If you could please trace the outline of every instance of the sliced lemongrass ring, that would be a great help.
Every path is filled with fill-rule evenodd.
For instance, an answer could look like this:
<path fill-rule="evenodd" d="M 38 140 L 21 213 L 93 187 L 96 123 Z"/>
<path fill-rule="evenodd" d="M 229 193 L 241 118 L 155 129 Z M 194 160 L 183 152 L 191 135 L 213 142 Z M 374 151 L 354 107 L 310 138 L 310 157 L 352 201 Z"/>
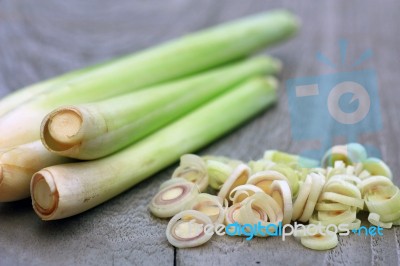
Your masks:
<path fill-rule="evenodd" d="M 252 175 L 249 179 L 247 183 L 258 187 L 262 189 L 265 193 L 270 195 L 271 193 L 271 185 L 274 180 L 283 180 L 288 181 L 288 180 L 284 175 L 277 171 L 270 170 L 266 170 Z"/>
<path fill-rule="evenodd" d="M 347 165 L 352 164 L 353 161 L 350 157 L 348 148 L 344 145 L 338 145 L 334 146 L 325 153 L 322 159 L 321 164 L 321 165 L 325 167 L 330 166 L 334 166 L 337 161 L 341 161 L 345 163 Z"/>
<path fill-rule="evenodd" d="M 179 182 L 165 187 L 156 194 L 151 201 L 149 208 L 152 213 L 157 217 L 164 218 L 171 217 L 181 211 L 185 210 L 187 204 L 193 200 L 199 193 L 197 186 L 190 182 L 183 183 Z"/>
<path fill-rule="evenodd" d="M 302 245 L 310 249 L 317 250 L 328 250 L 334 248 L 338 245 L 338 239 L 337 234 L 330 233 L 326 232 L 325 235 L 318 234 L 311 236 L 302 237 L 300 241 Z"/>
<path fill-rule="evenodd" d="M 166 235 L 168 240 L 172 245 L 176 247 L 181 248 L 193 247 L 201 245 L 207 242 L 212 236 L 212 234 L 206 234 L 204 231 L 204 226 L 208 224 L 212 224 L 211 219 L 206 215 L 198 211 L 190 210 L 185 210 L 175 215 L 169 222 L 166 231 Z"/>
<path fill-rule="evenodd" d="M 350 206 L 339 203 L 330 203 L 320 202 L 316 204 L 315 209 L 315 210 L 320 211 L 344 211 L 349 209 L 350 207 Z"/>
<path fill-rule="evenodd" d="M 381 160 L 377 158 L 372 158 L 372 157 L 367 159 L 362 162 L 365 170 L 367 170 L 372 176 L 379 175 L 384 176 L 390 179 L 394 178 L 393 177 L 393 175 L 389 167 L 386 163 Z"/>
<path fill-rule="evenodd" d="M 230 176 L 225 182 L 221 188 L 218 194 L 218 196 L 222 199 L 226 199 L 230 194 L 230 193 L 235 187 L 246 184 L 249 178 L 250 173 L 250 169 L 247 165 L 243 164 L 239 164 L 234 170 Z"/>
<path fill-rule="evenodd" d="M 393 182 L 391 180 L 384 176 L 372 176 L 363 180 L 361 184 L 361 191 L 362 195 L 363 195 L 367 193 L 372 193 L 377 190 L 379 189 L 379 187 L 393 186 Z"/>
<path fill-rule="evenodd" d="M 378 190 L 371 194 L 367 193 L 364 198 L 369 211 L 371 212 L 375 212 L 381 215 L 388 215 L 397 213 L 399 211 L 400 201 L 400 191 L 398 187 L 393 186 L 391 187 L 382 187 Z M 395 215 L 393 220 L 397 219 Z"/>
<path fill-rule="evenodd" d="M 268 232 L 259 232 L 258 236 L 269 236 L 271 232 L 268 226 L 271 224 L 278 225 L 279 222 L 282 222 L 283 217 L 283 213 L 281 209 L 273 198 L 263 192 L 259 192 L 247 198 L 241 203 L 242 207 L 239 212 L 240 223 L 245 224 L 258 224 L 259 222 L 269 230 Z"/>
<path fill-rule="evenodd" d="M 326 192 L 332 192 L 347 196 L 352 197 L 359 199 L 361 199 L 361 194 L 360 189 L 356 186 L 350 183 L 343 180 L 335 179 L 337 180 L 332 180 L 330 179 L 326 185 L 324 187 L 323 191 Z"/>
<path fill-rule="evenodd" d="M 173 172 L 172 178 L 183 178 L 197 185 L 200 191 L 204 191 L 208 185 L 208 175 L 206 165 L 202 158 L 196 155 L 190 154 L 186 154 L 181 157 L 180 162 L 180 166 Z"/>
<path fill-rule="evenodd" d="M 226 181 L 233 171 L 233 168 L 227 164 L 219 161 L 209 160 L 208 160 L 206 164 L 207 164 L 207 170 L 209 178 L 209 185 L 214 189 L 219 190 L 224 183 Z"/>
<path fill-rule="evenodd" d="M 216 196 L 204 193 L 201 193 L 194 198 L 193 201 L 189 202 L 186 209 L 191 210 L 195 210 L 203 213 L 207 215 L 211 220 L 214 224 L 216 223 L 220 224 L 223 223 L 225 212 L 221 202 L 220 198 Z"/>
<path fill-rule="evenodd" d="M 390 229 L 392 227 L 393 223 L 391 222 L 384 222 L 380 221 L 380 215 L 376 213 L 373 213 L 371 212 L 368 217 L 368 221 L 372 224 L 376 226 L 381 226 L 379 227 Z"/>
<path fill-rule="evenodd" d="M 341 223 L 345 223 L 352 222 L 356 219 L 356 212 L 351 210 L 348 210 L 344 211 L 318 211 L 317 216 L 319 221 L 324 222 L 322 221 L 330 222 L 337 225 Z"/>
<path fill-rule="evenodd" d="M 230 206 L 225 213 L 225 223 L 226 225 L 236 223 L 234 222 L 239 222 L 238 219 L 239 211 L 242 206 L 240 203 L 238 203 Z"/>
<path fill-rule="evenodd" d="M 311 190 L 312 180 L 312 179 L 311 175 L 307 175 L 307 176 L 304 182 L 300 187 L 298 195 L 293 205 L 293 209 L 292 220 L 294 221 L 298 219 L 302 214 L 307 200 Z"/>
<path fill-rule="evenodd" d="M 313 173 L 311 173 L 312 181 L 311 190 L 306 203 L 302 214 L 299 219 L 299 221 L 303 222 L 307 222 L 311 216 L 313 212 L 318 199 L 324 186 L 325 181 L 323 176 L 319 174 Z"/>
<path fill-rule="evenodd" d="M 350 206 L 359 207 L 357 208 L 363 209 L 364 204 L 364 200 L 339 194 L 334 192 L 323 192 L 321 195 L 319 200 L 321 201 L 328 200 L 335 202 L 344 204 Z"/>
<path fill-rule="evenodd" d="M 357 187 L 361 185 L 362 181 L 360 178 L 354 175 L 350 174 L 347 174 L 343 175 L 337 175 L 331 176 L 331 177 L 327 182 L 327 184 L 332 181 L 337 180 L 342 180 L 348 182 Z"/>
<path fill-rule="evenodd" d="M 244 184 L 246 185 L 242 185 L 238 186 L 232 190 L 231 191 L 229 197 L 229 201 L 230 199 L 233 203 L 233 204 L 242 202 L 244 199 L 252 195 L 257 192 L 262 192 L 264 191 L 260 188 L 256 186 L 248 184 Z"/>
<path fill-rule="evenodd" d="M 272 197 L 277 201 L 281 208 L 283 212 L 283 216 L 282 223 L 286 224 L 290 223 L 292 217 L 293 209 L 292 198 L 292 194 L 290 190 L 290 188 L 287 182 L 282 180 L 274 180 L 271 186 L 272 192 Z M 282 205 L 279 204 L 279 203 L 274 196 L 275 192 L 279 193 L 280 199 L 282 203 Z"/>

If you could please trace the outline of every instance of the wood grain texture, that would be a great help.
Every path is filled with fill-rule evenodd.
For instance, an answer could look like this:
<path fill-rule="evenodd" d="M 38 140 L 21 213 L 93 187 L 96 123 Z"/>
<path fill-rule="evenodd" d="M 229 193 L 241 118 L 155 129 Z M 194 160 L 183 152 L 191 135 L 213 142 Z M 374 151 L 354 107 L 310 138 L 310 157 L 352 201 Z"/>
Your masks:
<path fill-rule="evenodd" d="M 202 150 L 202 155 L 207 153 L 231 156 L 244 160 L 260 157 L 265 149 L 279 149 L 291 152 L 298 152 L 307 147 L 318 147 L 318 141 L 299 142 L 292 140 L 287 97 L 284 87 L 284 81 L 290 78 L 319 75 L 332 72 L 329 68 L 322 65 L 315 60 L 315 53 L 321 51 L 333 58 L 339 58 L 337 41 L 342 38 L 349 40 L 348 56 L 353 59 L 366 49 L 371 48 L 375 55 L 367 64 L 378 72 L 379 88 L 383 128 L 380 132 L 361 136 L 360 141 L 378 146 L 395 175 L 395 182 L 400 185 L 399 173 L 400 125 L 398 115 L 400 103 L 399 77 L 400 59 L 400 15 L 400 2 L 395 0 L 385 1 L 346 0 L 328 1 L 201 0 L 136 1 L 78 0 L 60 1 L 32 0 L 0 0 L 0 95 L 4 95 L 14 90 L 37 81 L 77 68 L 135 51 L 190 32 L 225 21 L 275 7 L 285 7 L 292 10 L 301 17 L 303 26 L 300 34 L 290 42 L 270 50 L 271 54 L 282 59 L 285 66 L 280 78 L 283 82 L 281 87 L 279 104 L 251 121 L 238 130 Z M 62 221 L 41 222 L 32 211 L 29 200 L 8 204 L 0 204 L 0 265 L 69 265 L 73 264 L 96 265 L 242 265 L 399 265 L 400 229 L 385 230 L 385 237 L 341 237 L 338 247 L 332 251 L 320 252 L 307 250 L 291 237 L 284 242 L 277 238 L 246 240 L 239 238 L 214 236 L 210 242 L 199 248 L 176 250 L 168 244 L 165 235 L 167 221 L 155 218 L 148 213 L 147 205 L 160 183 L 169 177 L 173 170 L 169 168 L 114 199 L 88 212 Z M 321 134 L 331 134 L 329 130 L 322 128 Z"/>

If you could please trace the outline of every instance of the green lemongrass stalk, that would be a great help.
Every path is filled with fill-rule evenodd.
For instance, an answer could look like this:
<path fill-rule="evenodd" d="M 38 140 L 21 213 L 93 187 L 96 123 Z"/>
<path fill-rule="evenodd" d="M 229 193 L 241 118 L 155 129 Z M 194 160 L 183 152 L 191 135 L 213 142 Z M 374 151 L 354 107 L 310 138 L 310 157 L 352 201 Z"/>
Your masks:
<path fill-rule="evenodd" d="M 31 184 L 31 191 L 33 206 L 37 214 L 44 220 L 52 220 L 64 218 L 83 212 L 100 204 L 119 194 L 152 175 L 179 159 L 182 154 L 190 153 L 208 144 L 239 125 L 262 110 L 276 100 L 276 80 L 272 78 L 265 80 L 261 78 L 255 78 L 210 102 L 182 118 L 140 141 L 117 153 L 99 160 L 52 166 L 41 170 L 33 176 Z"/>
<path fill-rule="evenodd" d="M 39 140 L 34 142 L 3 150 L 0 153 L 0 202 L 7 202 L 14 201 L 29 197 L 30 193 L 30 182 L 33 174 L 43 168 L 46 167 L 57 164 L 66 163 L 70 161 L 71 159 L 52 154 L 52 153 L 45 149 L 41 142 Z"/>
<path fill-rule="evenodd" d="M 64 83 L 79 77 L 86 73 L 95 69 L 101 66 L 103 64 L 100 64 L 73 71 L 72 71 L 50 79 L 33 84 L 13 92 L 0 99 L 0 117 L 10 111 L 31 100 L 45 92 L 58 87 Z"/>
<path fill-rule="evenodd" d="M 46 95 L 9 113 L 0 120 L 0 146 L 12 146 L 40 139 L 40 123 L 44 116 L 59 105 L 76 104 L 101 100 L 163 82 L 203 71 L 247 56 L 264 47 L 286 39 L 296 32 L 298 25 L 296 18 L 287 11 L 278 10 L 260 14 L 211 28 L 126 57 L 117 61 L 106 65 L 79 78 L 66 83 L 52 93 Z"/>
<path fill-rule="evenodd" d="M 49 114 L 43 121 L 41 131 L 41 138 L 44 145 L 51 151 L 63 156 L 81 159 L 96 159 L 110 154 L 144 137 L 172 121 L 182 116 L 211 99 L 249 78 L 266 74 L 272 74 L 278 72 L 281 65 L 279 61 L 268 57 L 258 57 L 246 61 L 208 71 L 201 74 L 178 81 L 165 84 L 102 101 L 89 104 L 61 107 Z"/>

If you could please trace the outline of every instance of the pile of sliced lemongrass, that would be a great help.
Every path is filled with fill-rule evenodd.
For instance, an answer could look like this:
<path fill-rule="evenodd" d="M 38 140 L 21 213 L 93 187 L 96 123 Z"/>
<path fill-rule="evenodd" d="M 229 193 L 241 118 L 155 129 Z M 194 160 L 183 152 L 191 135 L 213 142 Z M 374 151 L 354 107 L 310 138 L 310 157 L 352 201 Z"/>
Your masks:
<path fill-rule="evenodd" d="M 204 230 L 205 226 L 236 223 L 240 224 L 283 225 L 288 224 L 292 221 L 318 225 L 322 231 L 302 229 L 294 232 L 294 236 L 307 248 L 318 250 L 326 250 L 336 247 L 338 243 L 337 233 L 360 228 L 361 222 L 357 217 L 358 211 L 369 211 L 368 221 L 372 224 L 386 229 L 400 224 L 400 189 L 391 182 L 392 174 L 388 166 L 379 158 L 368 158 L 365 148 L 356 142 L 345 145 L 338 145 L 327 151 L 320 165 L 314 160 L 274 150 L 266 151 L 263 159 L 246 163 L 225 157 L 209 156 L 200 157 L 192 154 L 182 155 L 180 165 L 175 171 L 171 179 L 163 183 L 149 205 L 149 209 L 155 216 L 163 218 L 172 217 L 167 227 L 166 233 L 168 241 L 173 245 L 180 248 L 199 246 L 211 239 L 212 234 L 205 234 Z M 214 195 L 205 193 L 208 188 L 219 191 Z M 336 225 L 337 232 L 330 231 L 329 225 Z M 267 237 L 270 232 L 257 235 Z"/>

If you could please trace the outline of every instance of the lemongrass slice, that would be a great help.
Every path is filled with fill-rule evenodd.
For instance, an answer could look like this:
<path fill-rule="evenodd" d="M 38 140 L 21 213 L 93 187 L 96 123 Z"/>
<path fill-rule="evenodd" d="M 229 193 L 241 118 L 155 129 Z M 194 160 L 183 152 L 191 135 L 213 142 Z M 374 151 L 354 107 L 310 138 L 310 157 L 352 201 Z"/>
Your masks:
<path fill-rule="evenodd" d="M 292 220 L 294 221 L 298 219 L 302 214 L 307 200 L 311 190 L 312 181 L 312 177 L 311 175 L 307 175 L 306 179 L 300 187 L 298 195 L 293 205 L 293 209 Z"/>
<path fill-rule="evenodd" d="M 209 179 L 209 185 L 214 189 L 219 190 L 224 183 L 226 181 L 233 171 L 233 168 L 228 164 L 219 161 L 213 160 L 207 160 L 206 163 L 207 167 L 207 171 Z"/>
<path fill-rule="evenodd" d="M 205 214 L 211 219 L 212 223 L 217 224 L 215 223 L 219 224 L 223 223 L 225 212 L 220 198 L 216 196 L 205 193 L 201 193 L 194 198 L 193 201 L 189 202 L 186 208 L 186 209 L 191 210 L 195 210 L 201 212 Z"/>
<path fill-rule="evenodd" d="M 229 199 L 234 204 L 242 202 L 244 199 L 252 195 L 257 192 L 263 192 L 263 190 L 258 187 L 253 185 L 245 184 L 246 185 L 241 185 L 235 188 L 230 192 Z"/>
<path fill-rule="evenodd" d="M 372 212 L 377 213 L 381 216 L 381 220 L 385 222 L 396 220 L 400 218 L 400 191 L 398 187 L 393 186 L 391 187 L 381 187 L 373 193 L 367 193 L 364 198 L 369 211 Z"/>
<path fill-rule="evenodd" d="M 353 208 L 345 211 L 318 211 L 317 215 L 317 219 L 320 221 L 325 223 L 325 222 L 333 224 L 338 225 L 342 223 L 346 223 L 353 222 L 356 218 L 356 212 Z"/>
<path fill-rule="evenodd" d="M 269 170 L 265 170 L 267 171 L 262 171 L 254 174 L 251 176 L 247 182 L 247 184 L 250 184 L 258 187 L 262 189 L 265 193 L 270 195 L 272 191 L 271 188 L 272 182 L 275 180 L 281 180 L 288 181 L 288 180 L 284 175 L 277 171 Z"/>
<path fill-rule="evenodd" d="M 289 167 L 285 165 L 280 164 L 276 164 L 269 169 L 280 173 L 285 176 L 289 185 L 291 189 L 292 196 L 297 195 L 299 187 L 299 179 L 295 171 Z"/>
<path fill-rule="evenodd" d="M 367 153 L 365 149 L 361 144 L 355 143 L 350 143 L 346 145 L 338 145 L 334 146 L 329 150 L 327 151 L 323 157 L 321 164 L 324 166 L 335 165 L 333 164 L 337 161 L 343 161 L 346 165 L 350 165 L 354 163 L 364 161 L 367 157 Z"/>
<path fill-rule="evenodd" d="M 230 193 L 235 187 L 246 184 L 249 178 L 250 173 L 250 169 L 247 165 L 243 164 L 239 164 L 235 169 L 230 176 L 225 182 L 221 188 L 217 196 L 221 198 L 221 199 L 225 199 L 229 197 Z"/>
<path fill-rule="evenodd" d="M 206 234 L 204 231 L 204 226 L 208 224 L 212 224 L 211 219 L 206 215 L 198 211 L 192 210 L 185 210 L 175 215 L 169 222 L 166 231 L 166 235 L 169 242 L 174 246 L 180 248 L 185 248 L 199 246 L 205 243 L 212 238 L 212 234 Z"/>
<path fill-rule="evenodd" d="M 393 184 L 391 180 L 384 176 L 371 176 L 371 177 L 364 179 L 361 184 L 361 192 L 363 196 L 367 193 L 372 193 L 380 187 L 393 186 Z"/>
<path fill-rule="evenodd" d="M 333 192 L 351 197 L 358 198 L 356 199 L 361 199 L 361 193 L 359 189 L 359 188 L 352 184 L 343 180 L 335 179 L 337 180 L 332 180 L 330 179 L 325 186 L 323 190 L 325 192 Z"/>
<path fill-rule="evenodd" d="M 334 224 L 338 226 L 341 224 L 350 224 L 355 223 L 356 219 L 356 209 L 353 207 L 345 211 L 331 211 L 329 212 L 319 211 L 315 213 L 310 217 L 309 222 L 311 224 L 320 224 L 326 226 L 331 225 L 329 224 Z M 325 219 L 319 219 L 318 215 L 323 215 L 319 217 Z M 323 213 L 325 214 L 320 214 Z"/>
<path fill-rule="evenodd" d="M 393 177 L 392 171 L 390 169 L 388 165 L 381 160 L 380 159 L 371 157 L 367 159 L 362 162 L 365 170 L 366 170 L 373 176 L 378 175 L 382 176 L 386 176 L 387 178 L 392 179 Z"/>
<path fill-rule="evenodd" d="M 290 188 L 287 182 L 282 180 L 274 180 L 271 186 L 272 193 L 272 197 L 279 203 L 280 202 L 284 203 L 280 206 L 283 212 L 283 216 L 282 223 L 286 224 L 290 223 L 292 217 L 293 209 L 292 198 L 292 194 L 290 190 Z M 275 193 L 273 192 L 278 192 L 280 199 L 280 201 L 276 200 Z"/>
<path fill-rule="evenodd" d="M 311 216 L 313 212 L 318 199 L 324 186 L 325 181 L 323 176 L 319 174 L 313 173 L 309 174 L 312 178 L 312 183 L 311 190 L 306 203 L 302 214 L 298 220 L 302 222 L 307 222 Z"/>
<path fill-rule="evenodd" d="M 306 247 L 310 249 L 317 250 L 328 250 L 334 248 L 338 245 L 338 239 L 337 234 L 330 232 L 331 233 L 326 232 L 325 235 L 318 234 L 311 236 L 301 237 L 301 244 Z"/>
<path fill-rule="evenodd" d="M 342 175 L 337 175 L 331 176 L 329 180 L 328 180 L 326 184 L 330 184 L 328 183 L 334 180 L 342 180 L 350 183 L 358 187 L 361 186 L 362 180 L 358 177 L 352 174 L 346 173 L 348 174 Z M 354 174 L 354 171 L 353 172 Z"/>
<path fill-rule="evenodd" d="M 344 211 L 349 209 L 351 207 L 340 203 L 329 203 L 319 202 L 321 203 L 317 203 L 315 207 L 315 210 L 320 211 Z"/>
<path fill-rule="evenodd" d="M 384 222 L 380 221 L 380 215 L 376 213 L 371 212 L 368 217 L 368 221 L 372 224 L 376 226 L 381 226 L 379 227 L 390 229 L 392 227 L 393 223 L 391 222 Z"/>
<path fill-rule="evenodd" d="M 257 236 L 268 236 L 272 233 L 268 225 L 273 224 L 277 226 L 283 219 L 283 214 L 282 210 L 277 203 L 272 197 L 267 194 L 263 192 L 258 192 L 253 195 L 247 198 L 241 203 L 242 207 L 239 211 L 239 219 L 242 224 L 252 224 L 252 225 L 260 223 L 261 225 L 266 226 L 265 230 L 269 230 L 264 232 L 259 232 L 263 229 L 258 230 Z M 274 229 L 275 227 L 271 228 Z"/>
<path fill-rule="evenodd" d="M 180 162 L 180 166 L 173 172 L 172 178 L 177 178 L 177 177 L 186 179 L 191 182 L 197 185 L 201 192 L 207 188 L 208 184 L 208 175 L 206 165 L 202 158 L 196 155 L 190 154 L 186 154 L 181 157 Z"/>
<path fill-rule="evenodd" d="M 243 206 L 239 203 L 238 203 L 230 206 L 225 213 L 225 220 L 224 220 L 226 225 L 235 223 L 235 222 L 239 223 L 239 221 L 238 217 L 240 209 Z"/>
<path fill-rule="evenodd" d="M 321 201 L 328 200 L 335 202 L 340 203 L 351 206 L 357 207 L 361 209 L 363 209 L 364 204 L 364 200 L 339 194 L 334 192 L 323 192 L 320 197 L 320 199 Z"/>
<path fill-rule="evenodd" d="M 185 209 L 188 203 L 192 201 L 199 193 L 197 186 L 190 182 L 182 183 L 184 182 L 179 182 L 165 187 L 156 194 L 153 198 L 149 206 L 150 211 L 156 216 L 162 218 L 172 217 L 172 216 Z"/>

